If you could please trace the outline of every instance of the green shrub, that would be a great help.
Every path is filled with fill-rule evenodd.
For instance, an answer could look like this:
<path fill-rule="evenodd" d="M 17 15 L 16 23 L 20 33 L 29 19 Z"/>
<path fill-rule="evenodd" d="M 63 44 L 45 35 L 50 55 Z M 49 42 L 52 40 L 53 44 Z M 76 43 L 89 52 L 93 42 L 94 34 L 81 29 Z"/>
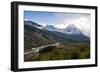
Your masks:
<path fill-rule="evenodd" d="M 74 59 L 86 59 L 90 58 L 90 49 L 89 44 L 84 43 L 86 44 L 82 43 L 66 43 L 68 44 L 63 44 L 59 46 L 61 47 L 48 47 L 43 50 L 40 52 L 39 53 L 39 57 L 32 59 L 34 61 L 38 60 L 41 61 L 54 60 L 66 60 L 71 59 L 69 60 Z"/>

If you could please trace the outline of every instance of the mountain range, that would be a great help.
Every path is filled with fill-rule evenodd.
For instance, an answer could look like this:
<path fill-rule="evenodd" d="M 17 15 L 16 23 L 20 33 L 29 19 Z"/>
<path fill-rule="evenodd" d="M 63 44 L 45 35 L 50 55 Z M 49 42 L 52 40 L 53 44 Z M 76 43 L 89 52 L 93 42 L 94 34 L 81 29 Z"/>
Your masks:
<path fill-rule="evenodd" d="M 24 21 L 24 42 L 26 43 L 24 43 L 26 50 L 29 48 L 33 47 L 34 46 L 39 46 L 48 44 L 52 44 L 58 42 L 89 42 L 90 40 L 90 38 L 89 37 L 84 35 L 81 31 L 81 30 L 77 28 L 74 24 L 71 24 L 66 28 L 62 30 L 63 29 L 59 29 L 53 26 L 54 25 L 49 25 L 43 26 L 35 22 L 29 21 Z"/>
<path fill-rule="evenodd" d="M 88 37 L 90 36 L 87 36 L 85 32 L 83 34 L 82 30 L 81 30 L 78 28 L 73 24 L 69 24 L 66 28 L 61 29 L 54 27 L 56 26 L 50 25 L 46 25 L 44 28 L 50 31 L 56 31 L 67 34 L 82 34 Z"/>

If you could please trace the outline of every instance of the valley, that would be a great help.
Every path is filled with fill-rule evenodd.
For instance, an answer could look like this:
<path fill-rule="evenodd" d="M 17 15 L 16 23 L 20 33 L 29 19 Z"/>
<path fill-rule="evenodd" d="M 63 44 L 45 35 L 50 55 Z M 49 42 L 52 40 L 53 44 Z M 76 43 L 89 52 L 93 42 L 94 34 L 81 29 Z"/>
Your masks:
<path fill-rule="evenodd" d="M 48 28 L 42 26 L 35 22 L 29 21 L 24 21 L 24 60 L 25 62 L 34 61 L 40 61 L 61 60 L 67 60 L 82 59 L 86 59 L 90 58 L 90 38 L 86 36 L 82 33 L 81 32 L 79 29 L 74 26 L 73 28 L 71 25 L 69 29 L 67 26 L 66 32 L 65 34 L 65 30 L 63 34 L 63 32 L 59 32 L 58 29 L 52 27 L 51 29 L 49 25 Z M 58 43 L 59 43 L 59 45 L 55 45 Z M 39 49 L 42 48 L 41 50 Z"/>

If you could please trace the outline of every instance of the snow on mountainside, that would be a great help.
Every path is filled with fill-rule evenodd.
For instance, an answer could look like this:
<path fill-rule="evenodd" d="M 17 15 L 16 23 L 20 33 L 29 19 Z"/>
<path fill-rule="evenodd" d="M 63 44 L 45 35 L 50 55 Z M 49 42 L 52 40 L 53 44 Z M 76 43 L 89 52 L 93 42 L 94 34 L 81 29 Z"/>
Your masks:
<path fill-rule="evenodd" d="M 50 31 L 57 31 L 58 29 L 52 25 L 46 25 L 45 28 L 46 29 Z"/>
<path fill-rule="evenodd" d="M 49 25 L 45 26 L 45 29 L 51 31 L 57 31 L 63 33 L 70 34 L 68 35 L 73 34 L 82 34 L 86 36 L 90 37 L 90 33 L 88 31 L 86 32 L 87 29 L 85 29 L 85 31 L 82 29 L 78 27 L 74 24 L 69 24 L 66 28 L 60 29 L 56 27 L 53 25 Z"/>
<path fill-rule="evenodd" d="M 67 26 L 63 31 L 64 33 L 69 34 L 81 34 L 81 31 L 73 24 L 71 24 Z"/>
<path fill-rule="evenodd" d="M 46 30 L 53 31 L 57 31 L 62 33 L 69 34 L 69 35 L 72 34 L 82 34 L 89 37 L 86 32 L 85 32 L 77 27 L 73 24 L 69 24 L 66 28 L 62 29 L 56 28 L 55 26 L 51 25 L 47 25 L 44 27 Z"/>

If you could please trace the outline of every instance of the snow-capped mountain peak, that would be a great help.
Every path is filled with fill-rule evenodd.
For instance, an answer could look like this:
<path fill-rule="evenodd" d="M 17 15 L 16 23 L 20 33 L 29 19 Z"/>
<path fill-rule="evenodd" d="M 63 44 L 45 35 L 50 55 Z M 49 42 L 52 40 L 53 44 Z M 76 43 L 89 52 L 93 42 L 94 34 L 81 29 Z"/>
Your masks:
<path fill-rule="evenodd" d="M 52 25 L 46 25 L 45 28 L 46 29 L 50 31 L 57 31 L 57 28 Z"/>
<path fill-rule="evenodd" d="M 69 24 L 63 31 L 64 33 L 69 34 L 81 34 L 81 31 L 73 24 Z"/>

